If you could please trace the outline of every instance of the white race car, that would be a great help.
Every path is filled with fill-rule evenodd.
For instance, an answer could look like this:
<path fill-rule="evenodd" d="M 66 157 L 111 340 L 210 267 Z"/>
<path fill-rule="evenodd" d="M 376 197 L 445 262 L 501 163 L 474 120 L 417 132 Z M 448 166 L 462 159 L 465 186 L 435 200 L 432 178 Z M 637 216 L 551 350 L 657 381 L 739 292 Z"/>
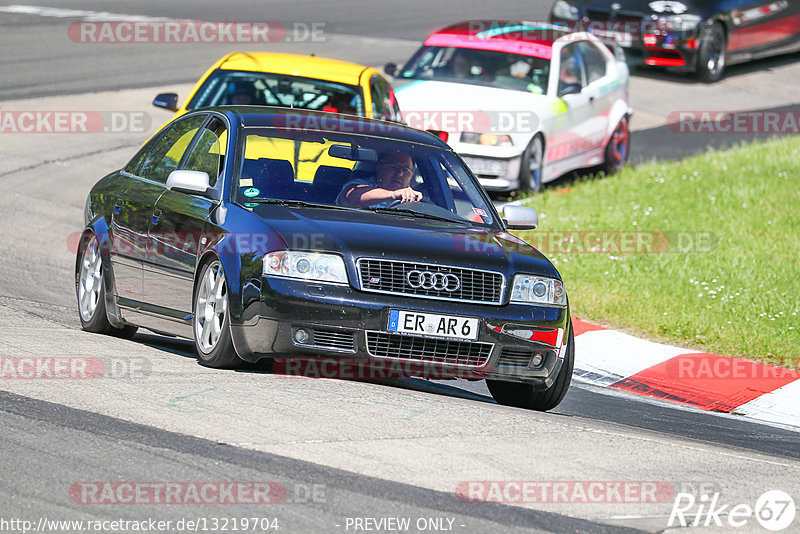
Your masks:
<path fill-rule="evenodd" d="M 560 27 L 534 22 L 465 21 L 443 29 L 428 37 L 419 51 L 400 69 L 392 63 L 386 65 L 386 73 L 395 76 L 397 100 L 409 125 L 436 131 L 460 154 L 487 190 L 504 191 L 516 190 L 537 191 L 541 185 L 575 169 L 601 166 L 608 175 L 618 171 L 627 161 L 630 141 L 629 122 L 633 111 L 628 102 L 629 71 L 624 61 L 590 33 L 571 33 Z"/>

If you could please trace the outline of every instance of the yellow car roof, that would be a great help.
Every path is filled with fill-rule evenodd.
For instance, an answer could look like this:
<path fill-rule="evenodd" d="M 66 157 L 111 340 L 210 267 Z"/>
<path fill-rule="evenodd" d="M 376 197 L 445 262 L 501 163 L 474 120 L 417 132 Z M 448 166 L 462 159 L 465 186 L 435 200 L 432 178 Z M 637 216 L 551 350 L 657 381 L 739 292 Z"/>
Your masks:
<path fill-rule="evenodd" d="M 230 55 L 219 65 L 219 69 L 264 72 L 298 76 L 331 81 L 353 85 L 358 85 L 362 72 L 369 67 L 348 62 L 312 56 L 305 56 L 290 54 L 266 53 L 244 53 L 238 52 Z"/>

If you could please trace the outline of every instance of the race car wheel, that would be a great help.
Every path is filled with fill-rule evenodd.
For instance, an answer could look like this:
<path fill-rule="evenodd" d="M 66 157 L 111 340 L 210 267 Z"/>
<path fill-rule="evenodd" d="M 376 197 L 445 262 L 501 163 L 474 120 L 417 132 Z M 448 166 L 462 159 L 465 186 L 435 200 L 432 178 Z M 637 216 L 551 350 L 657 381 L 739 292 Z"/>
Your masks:
<path fill-rule="evenodd" d="M 489 390 L 493 397 L 499 404 L 541 411 L 547 411 L 553 409 L 561 402 L 568 391 L 572 376 L 574 361 L 574 337 L 571 325 L 565 357 L 558 375 L 552 386 L 542 391 L 534 391 L 531 384 L 508 382 L 487 379 L 486 382 Z"/>
<path fill-rule="evenodd" d="M 76 292 L 80 319 L 83 329 L 90 332 L 114 335 L 119 337 L 130 338 L 136 333 L 137 328 L 133 326 L 127 326 L 120 328 L 115 327 L 108 321 L 105 303 L 105 286 L 100 244 L 95 234 L 89 234 L 83 238 L 78 252 L 80 260 L 76 270 Z"/>
<path fill-rule="evenodd" d="M 544 145 L 541 135 L 536 135 L 531 141 L 522 156 L 519 179 L 520 190 L 524 192 L 537 192 L 541 189 L 544 154 Z"/>
<path fill-rule="evenodd" d="M 195 289 L 193 327 L 195 343 L 199 357 L 202 363 L 210 367 L 219 368 L 233 368 L 243 363 L 234 350 L 230 332 L 228 291 L 225 275 L 220 260 L 214 260 L 204 265 L 200 273 Z"/>
<path fill-rule="evenodd" d="M 722 77 L 726 63 L 727 45 L 727 41 L 724 29 L 721 23 L 715 22 L 714 24 L 705 28 L 702 33 L 700 41 L 701 41 L 698 57 L 697 72 L 698 77 L 705 83 L 712 83 L 718 81 Z"/>
<path fill-rule="evenodd" d="M 628 158 L 630 142 L 630 136 L 627 116 L 623 117 L 618 124 L 611 136 L 605 150 L 605 158 L 603 166 L 603 170 L 606 175 L 611 175 L 621 170 Z"/>

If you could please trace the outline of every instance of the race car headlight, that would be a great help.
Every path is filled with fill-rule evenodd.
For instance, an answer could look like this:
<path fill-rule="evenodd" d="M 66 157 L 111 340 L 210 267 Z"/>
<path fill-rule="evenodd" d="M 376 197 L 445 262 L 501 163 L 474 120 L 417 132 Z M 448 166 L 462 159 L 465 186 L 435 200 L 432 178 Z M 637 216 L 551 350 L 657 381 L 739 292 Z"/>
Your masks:
<path fill-rule="evenodd" d="M 562 281 L 551 278 L 530 275 L 516 274 L 514 279 L 511 296 L 511 302 L 518 303 L 532 303 L 559 306 L 566 306 L 566 294 Z"/>
<path fill-rule="evenodd" d="M 488 133 L 484 133 L 462 132 L 460 139 L 461 143 L 478 144 L 488 146 L 513 146 L 513 141 L 509 135 L 500 135 Z"/>
<path fill-rule="evenodd" d="M 552 17 L 573 21 L 577 21 L 579 18 L 578 8 L 572 5 L 568 2 L 564 0 L 557 0 L 553 6 L 552 11 Z"/>
<path fill-rule="evenodd" d="M 332 254 L 315 253 L 296 251 L 276 251 L 265 254 L 262 273 L 266 276 L 275 276 L 338 284 L 347 284 L 348 280 L 345 265 L 342 257 Z"/>

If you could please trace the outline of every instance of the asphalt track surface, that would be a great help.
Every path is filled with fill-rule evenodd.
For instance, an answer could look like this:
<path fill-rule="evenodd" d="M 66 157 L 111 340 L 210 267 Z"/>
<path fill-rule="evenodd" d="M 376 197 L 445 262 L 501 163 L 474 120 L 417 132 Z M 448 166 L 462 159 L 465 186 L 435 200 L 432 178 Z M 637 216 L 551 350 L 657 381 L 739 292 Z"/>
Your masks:
<path fill-rule="evenodd" d="M 74 303 L 70 235 L 79 230 L 85 193 L 97 179 L 124 163 L 147 136 L 140 132 L 86 136 L 22 135 L 0 137 L 0 176 L 6 192 L 0 200 L 0 270 L 0 356 L 93 356 L 105 362 L 141 363 L 144 373 L 94 380 L 50 381 L 5 380 L 0 383 L 1 457 L 0 519 L 178 519 L 182 517 L 278 517 L 283 532 L 347 532 L 346 518 L 452 518 L 455 532 L 618 532 L 631 529 L 665 531 L 672 503 L 463 503 L 454 497 L 459 483 L 471 480 L 584 481 L 668 481 L 677 492 L 720 493 L 725 503 L 752 503 L 767 490 L 780 489 L 800 499 L 800 433 L 576 384 L 556 411 L 542 415 L 496 405 L 481 382 L 372 381 L 292 379 L 257 368 L 234 372 L 208 370 L 196 364 L 190 344 L 142 332 L 130 342 L 81 332 Z M 183 93 L 213 60 L 230 50 L 229 45 L 85 45 L 66 40 L 66 25 L 79 18 L 0 13 L 1 109 L 60 109 L 143 110 L 151 115 L 151 131 L 170 116 L 147 106 L 155 91 L 174 87 Z M 497 5 L 457 2 L 407 2 L 400 6 L 351 2 L 274 2 L 251 6 L 245 3 L 143 2 L 132 4 L 75 1 L 36 3 L 70 9 L 201 20 L 324 21 L 330 37 L 326 43 L 283 43 L 273 49 L 355 60 L 374 65 L 405 59 L 431 29 L 462 18 L 542 18 L 550 2 L 506 2 Z M 739 138 L 691 140 L 669 135 L 663 119 L 692 97 L 693 109 L 769 109 L 796 107 L 797 54 L 735 68 L 724 82 L 712 88 L 653 72 L 633 77 L 632 98 L 640 125 L 633 142 L 640 159 L 677 157 Z M 85 505 L 69 499 L 69 488 L 78 481 L 221 481 L 279 481 L 290 493 L 285 503 L 260 507 L 244 505 Z M 324 489 L 324 497 L 310 502 L 305 492 L 314 485 Z"/>

